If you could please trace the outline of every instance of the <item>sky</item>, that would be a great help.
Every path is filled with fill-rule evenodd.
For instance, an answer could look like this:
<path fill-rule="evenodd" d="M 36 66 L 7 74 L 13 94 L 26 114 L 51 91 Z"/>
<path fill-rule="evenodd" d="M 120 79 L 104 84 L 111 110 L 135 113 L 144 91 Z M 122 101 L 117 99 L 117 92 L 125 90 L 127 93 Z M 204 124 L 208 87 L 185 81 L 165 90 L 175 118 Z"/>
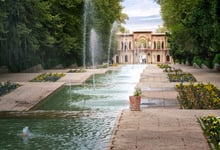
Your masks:
<path fill-rule="evenodd" d="M 123 26 L 130 31 L 141 31 L 145 30 L 150 31 L 154 31 L 160 26 L 162 26 L 162 19 L 160 13 L 160 6 L 153 0 L 124 0 L 122 3 L 123 8 L 124 6 L 123 13 L 127 14 L 129 18 Z"/>

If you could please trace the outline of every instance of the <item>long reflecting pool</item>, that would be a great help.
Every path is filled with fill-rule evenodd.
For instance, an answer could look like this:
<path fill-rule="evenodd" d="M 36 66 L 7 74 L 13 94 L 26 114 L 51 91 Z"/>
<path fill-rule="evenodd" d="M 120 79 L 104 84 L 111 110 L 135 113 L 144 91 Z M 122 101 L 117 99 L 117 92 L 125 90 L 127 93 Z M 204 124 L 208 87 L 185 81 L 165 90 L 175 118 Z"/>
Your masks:
<path fill-rule="evenodd" d="M 132 94 L 135 86 L 139 80 L 140 74 L 146 66 L 144 65 L 126 65 L 117 70 L 109 72 L 103 75 L 95 75 L 95 83 L 92 76 L 84 85 L 78 86 L 65 86 L 50 96 L 43 102 L 35 108 L 36 110 L 25 113 L 18 113 L 10 112 L 15 116 L 19 116 L 19 118 L 13 117 L 5 119 L 0 119 L 0 149 L 73 149 L 84 150 L 105 149 L 109 141 L 114 124 L 119 111 L 125 108 L 129 108 L 129 103 L 128 96 Z M 25 126 L 29 127 L 30 132 L 29 136 L 22 136 L 22 130 Z M 81 115 L 74 115 L 79 114 Z"/>

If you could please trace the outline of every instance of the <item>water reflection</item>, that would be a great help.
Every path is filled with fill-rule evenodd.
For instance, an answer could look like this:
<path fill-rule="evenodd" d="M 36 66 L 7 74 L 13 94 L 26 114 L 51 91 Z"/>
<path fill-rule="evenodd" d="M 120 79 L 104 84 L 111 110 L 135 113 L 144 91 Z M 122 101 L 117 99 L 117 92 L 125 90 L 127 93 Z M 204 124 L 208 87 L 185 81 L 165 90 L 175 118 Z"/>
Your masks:
<path fill-rule="evenodd" d="M 124 108 L 129 108 L 128 103 L 128 97 L 133 91 L 136 84 L 139 80 L 140 74 L 145 66 L 143 65 L 132 65 L 123 67 L 119 70 L 105 75 L 96 75 L 96 87 L 95 91 L 91 85 L 91 80 L 87 81 L 86 86 L 73 86 L 69 89 L 68 85 L 60 90 L 39 106 L 38 111 L 30 113 L 26 117 L 30 119 L 21 118 L 17 119 L 0 119 L 0 147 L 4 149 L 64 149 L 85 150 L 104 149 L 107 145 L 117 116 L 119 111 Z M 33 135 L 29 138 L 20 140 L 16 134 L 20 134 L 21 130 L 24 126 L 29 126 Z M 64 118 L 61 116 L 65 116 L 65 111 L 68 116 L 74 116 L 75 111 L 79 111 L 87 114 L 80 117 L 68 117 Z M 45 111 L 47 115 L 53 115 L 49 116 L 43 117 Z M 42 117 L 37 116 L 37 114 L 42 115 Z M 59 114 L 59 118 L 55 116 Z"/>

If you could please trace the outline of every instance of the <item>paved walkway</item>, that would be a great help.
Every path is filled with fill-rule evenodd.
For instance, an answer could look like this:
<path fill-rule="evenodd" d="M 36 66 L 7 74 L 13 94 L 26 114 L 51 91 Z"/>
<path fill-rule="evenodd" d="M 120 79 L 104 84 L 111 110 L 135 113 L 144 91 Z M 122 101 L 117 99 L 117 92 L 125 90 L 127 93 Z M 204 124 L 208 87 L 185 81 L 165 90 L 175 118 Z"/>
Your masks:
<path fill-rule="evenodd" d="M 176 83 L 170 83 L 168 80 L 166 73 L 165 73 L 155 65 L 148 65 L 141 75 L 140 81 L 137 85 L 142 88 L 143 93 L 142 102 L 142 110 L 138 112 L 127 110 L 123 110 L 119 116 L 116 124 L 114 128 L 111 140 L 107 149 L 112 150 L 178 150 L 205 150 L 209 149 L 208 143 L 204 136 L 201 128 L 197 120 L 198 117 L 202 116 L 206 116 L 212 114 L 220 115 L 220 110 L 183 110 L 179 109 L 178 103 L 176 99 L 177 93 L 174 87 Z M 215 72 L 208 70 L 196 69 L 192 67 L 181 65 L 172 65 L 176 68 L 180 68 L 186 72 L 190 72 L 196 77 L 199 82 L 210 82 L 216 84 L 219 89 L 220 81 L 220 73 Z"/>
<path fill-rule="evenodd" d="M 65 84 L 68 84 L 75 85 L 84 83 L 92 74 L 101 74 L 105 73 L 108 69 L 89 69 L 84 73 L 66 73 L 70 70 L 67 69 L 65 70 L 44 70 L 40 73 L 16 73 L 0 74 L 0 82 L 5 82 L 9 81 L 18 83 L 22 86 L 11 92 L 5 95 L 1 96 L 0 97 L 0 111 L 25 111 L 29 110 L 56 90 L 57 90 Z M 50 72 L 57 73 L 63 73 L 67 74 L 56 82 L 28 82 L 32 79 L 42 73 L 52 73 Z M 111 69 L 113 68 L 108 68 Z"/>

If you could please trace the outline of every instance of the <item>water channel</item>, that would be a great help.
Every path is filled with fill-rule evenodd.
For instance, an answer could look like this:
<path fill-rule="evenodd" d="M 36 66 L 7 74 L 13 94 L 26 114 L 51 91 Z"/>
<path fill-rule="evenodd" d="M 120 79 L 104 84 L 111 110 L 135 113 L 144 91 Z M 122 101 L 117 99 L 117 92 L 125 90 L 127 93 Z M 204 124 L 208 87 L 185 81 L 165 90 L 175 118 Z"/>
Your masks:
<path fill-rule="evenodd" d="M 36 110 L 31 113 L 26 112 L 26 114 L 21 117 L 16 117 L 0 119 L 0 149 L 23 149 L 21 150 L 30 149 L 61 149 L 88 150 L 105 149 L 110 139 L 112 130 L 114 126 L 117 116 L 122 109 L 129 109 L 129 103 L 128 96 L 132 94 L 136 85 L 139 81 L 140 75 L 146 65 L 128 65 L 120 68 L 120 69 L 109 72 L 103 75 L 96 75 L 96 86 L 94 90 L 92 78 L 87 81 L 84 85 L 78 86 L 65 86 L 52 95 L 38 106 Z M 28 125 L 31 134 L 27 137 L 21 136 L 22 129 Z M 84 114 L 74 117 L 67 117 L 70 116 L 76 116 L 71 114 L 79 113 Z M 41 115 L 43 114 L 47 114 L 47 116 Z M 17 116 L 19 116 L 18 112 Z"/>

